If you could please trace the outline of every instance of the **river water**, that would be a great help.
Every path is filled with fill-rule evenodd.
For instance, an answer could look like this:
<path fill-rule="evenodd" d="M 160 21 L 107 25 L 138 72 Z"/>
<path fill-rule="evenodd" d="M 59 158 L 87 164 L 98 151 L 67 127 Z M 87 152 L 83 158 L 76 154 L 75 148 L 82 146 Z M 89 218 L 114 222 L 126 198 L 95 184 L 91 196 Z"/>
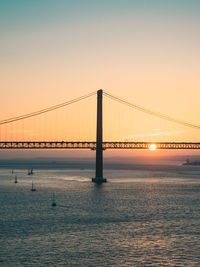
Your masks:
<path fill-rule="evenodd" d="M 89 181 L 93 176 L 93 170 L 79 168 L 75 169 L 43 168 L 36 168 L 33 176 L 28 176 L 26 167 L 21 167 L 15 170 L 19 182 L 14 184 L 14 178 L 9 167 L 0 168 L 0 266 L 147 266 L 200 266 L 200 167 L 182 166 L 149 166 L 141 165 L 134 167 L 130 170 L 108 169 L 104 172 L 108 182 L 101 186 L 97 186 Z M 51 206 L 52 197 L 55 193 L 56 207 Z M 37 192 L 30 192 L 32 179 Z"/>

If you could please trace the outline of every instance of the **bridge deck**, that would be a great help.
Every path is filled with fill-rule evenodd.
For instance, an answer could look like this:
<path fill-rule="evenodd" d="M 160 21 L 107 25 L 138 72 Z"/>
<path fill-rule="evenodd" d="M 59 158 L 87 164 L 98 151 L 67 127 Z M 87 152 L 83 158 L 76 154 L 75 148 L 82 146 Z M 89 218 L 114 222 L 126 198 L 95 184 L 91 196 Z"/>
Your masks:
<path fill-rule="evenodd" d="M 86 142 L 88 141 L 82 142 L 63 142 L 65 141 L 59 142 L 54 141 L 50 142 L 36 142 L 32 141 L 24 142 L 26 141 L 22 141 L 20 142 L 0 142 L 0 149 L 90 149 L 95 150 L 96 148 L 96 142 Z M 152 144 L 155 144 L 157 150 L 158 149 L 200 149 L 200 143 L 184 142 L 103 142 L 103 149 L 150 149 Z"/>

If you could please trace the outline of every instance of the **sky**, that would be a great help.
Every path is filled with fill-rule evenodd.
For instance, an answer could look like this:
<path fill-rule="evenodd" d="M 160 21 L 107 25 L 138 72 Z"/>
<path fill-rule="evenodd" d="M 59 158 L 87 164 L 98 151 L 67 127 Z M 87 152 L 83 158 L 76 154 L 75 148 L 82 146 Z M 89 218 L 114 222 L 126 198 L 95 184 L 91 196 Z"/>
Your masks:
<path fill-rule="evenodd" d="M 45 0 L 41 1 L 37 0 L 0 0 L 0 81 L 1 103 L 1 118 L 4 119 L 30 112 L 63 102 L 97 90 L 100 88 L 129 101 L 170 116 L 188 121 L 195 124 L 200 124 L 199 113 L 200 85 L 200 0 L 103 0 L 99 1 L 93 0 Z M 105 101 L 105 136 L 107 140 L 133 140 L 139 136 L 140 138 L 158 136 L 163 140 L 170 133 L 174 133 L 178 141 L 183 135 L 186 140 L 198 141 L 198 132 L 192 133 L 186 133 L 184 129 L 172 126 L 155 127 L 157 122 L 152 119 L 138 115 L 131 119 L 130 115 L 113 104 L 112 109 L 109 101 Z M 94 108 L 92 102 L 89 110 L 87 103 L 81 107 L 86 113 L 83 121 L 78 114 L 73 115 L 89 125 L 86 114 L 90 114 L 93 122 L 96 114 L 91 112 Z M 117 112 L 125 114 L 125 119 L 121 118 L 120 132 L 115 135 L 118 123 L 110 125 Z M 95 135 L 95 127 L 90 137 L 91 140 Z M 135 133 L 128 125 L 135 125 Z M 87 130 L 83 136 L 87 137 Z"/>

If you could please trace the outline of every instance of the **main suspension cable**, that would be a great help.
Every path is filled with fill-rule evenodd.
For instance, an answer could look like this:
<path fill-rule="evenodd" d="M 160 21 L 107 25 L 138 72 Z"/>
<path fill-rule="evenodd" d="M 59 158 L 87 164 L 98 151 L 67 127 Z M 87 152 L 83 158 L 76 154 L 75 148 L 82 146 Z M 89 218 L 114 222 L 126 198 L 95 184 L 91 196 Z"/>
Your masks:
<path fill-rule="evenodd" d="M 96 91 L 89 94 L 73 99 L 69 101 L 65 102 L 40 110 L 30 113 L 25 114 L 20 116 L 10 118 L 5 120 L 1 120 L 0 123 L 0 125 L 6 124 L 21 120 L 32 117 L 37 116 L 44 113 L 50 112 L 54 110 L 59 109 L 66 106 L 80 101 L 90 97 L 96 94 Z"/>
<path fill-rule="evenodd" d="M 176 123 L 182 125 L 192 128 L 195 128 L 200 130 L 200 125 L 193 124 L 189 122 L 184 121 L 177 119 L 174 118 L 164 114 L 157 112 L 151 110 L 135 104 L 129 102 L 104 91 L 104 95 L 111 99 L 121 103 L 122 104 L 126 105 L 134 109 L 136 109 L 143 112 L 153 116 L 158 117 L 162 119 Z"/>

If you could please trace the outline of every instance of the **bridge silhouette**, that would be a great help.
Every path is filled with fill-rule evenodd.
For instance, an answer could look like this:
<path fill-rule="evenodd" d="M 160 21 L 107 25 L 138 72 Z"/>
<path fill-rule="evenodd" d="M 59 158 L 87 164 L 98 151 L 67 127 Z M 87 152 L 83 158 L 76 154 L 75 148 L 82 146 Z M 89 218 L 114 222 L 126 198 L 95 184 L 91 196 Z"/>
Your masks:
<path fill-rule="evenodd" d="M 131 103 L 127 101 L 112 95 L 101 89 L 97 91 L 97 112 L 96 141 L 10 141 L 8 140 L 4 141 L 0 141 L 0 150 L 11 149 L 87 149 L 96 150 L 96 173 L 94 178 L 92 178 L 92 182 L 99 184 L 107 181 L 106 178 L 103 178 L 103 151 L 107 149 L 148 149 L 152 150 L 157 149 L 200 149 L 200 142 L 159 142 L 117 141 L 119 142 L 114 141 L 104 142 L 103 139 L 103 130 L 102 132 L 103 124 L 103 95 L 122 104 L 124 104 L 129 107 L 143 112 L 156 117 L 188 127 L 200 130 L 200 126 L 184 121 L 176 119 Z M 0 121 L 0 126 L 3 125 L 10 124 L 14 122 L 19 121 L 40 115 L 63 107 L 80 101 L 90 97 L 96 94 L 95 92 L 89 94 L 58 105 L 20 116 Z"/>

